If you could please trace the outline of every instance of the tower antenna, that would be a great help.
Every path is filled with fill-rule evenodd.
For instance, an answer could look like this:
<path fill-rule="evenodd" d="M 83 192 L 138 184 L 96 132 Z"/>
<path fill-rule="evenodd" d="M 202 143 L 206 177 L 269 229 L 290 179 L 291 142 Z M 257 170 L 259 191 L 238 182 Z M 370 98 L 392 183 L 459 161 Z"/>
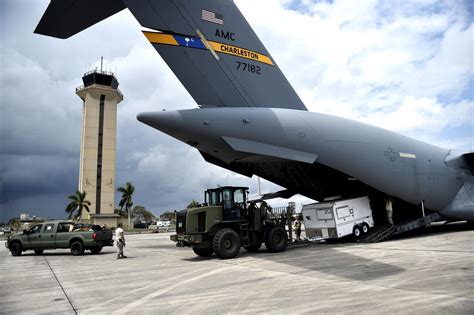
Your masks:
<path fill-rule="evenodd" d="M 101 56 L 101 73 L 103 70 L 103 56 Z"/>

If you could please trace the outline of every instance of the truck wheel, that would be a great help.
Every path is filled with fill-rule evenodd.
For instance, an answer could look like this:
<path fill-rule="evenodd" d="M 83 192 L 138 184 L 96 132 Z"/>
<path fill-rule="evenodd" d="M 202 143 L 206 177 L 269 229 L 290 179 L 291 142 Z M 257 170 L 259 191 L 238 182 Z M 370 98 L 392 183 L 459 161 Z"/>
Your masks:
<path fill-rule="evenodd" d="M 213 249 L 217 257 L 222 259 L 226 259 L 233 258 L 237 256 L 241 245 L 239 237 L 236 232 L 229 228 L 220 229 L 216 234 L 213 239 Z"/>
<path fill-rule="evenodd" d="M 10 249 L 12 256 L 20 256 L 22 253 L 22 247 L 20 243 L 19 242 L 15 242 L 11 244 L 10 245 Z"/>
<path fill-rule="evenodd" d="M 36 255 L 40 255 L 43 254 L 44 250 L 42 249 L 36 249 L 38 250 L 34 250 L 34 251 Z"/>
<path fill-rule="evenodd" d="M 256 252 L 260 249 L 262 244 L 260 243 L 251 245 L 247 246 L 244 246 L 244 250 L 245 249 L 250 252 Z"/>
<path fill-rule="evenodd" d="M 81 241 L 74 241 L 71 245 L 71 251 L 72 255 L 78 256 L 83 254 L 85 249 Z"/>
<path fill-rule="evenodd" d="M 265 241 L 265 245 L 268 251 L 272 253 L 282 252 L 286 250 L 288 243 L 288 236 L 286 230 L 284 229 L 280 226 L 274 226 L 270 228 L 270 229 L 267 233 Z"/>
<path fill-rule="evenodd" d="M 354 226 L 353 231 L 353 235 L 357 238 L 359 238 L 361 235 L 361 230 L 359 226 Z"/>
<path fill-rule="evenodd" d="M 192 248 L 195 254 L 201 257 L 207 257 L 212 256 L 213 252 L 213 249 L 211 248 L 194 248 L 194 247 Z"/>
<path fill-rule="evenodd" d="M 363 234 L 367 234 L 369 232 L 369 228 L 368 224 L 364 223 L 363 222 L 362 228 L 362 232 Z"/>
<path fill-rule="evenodd" d="M 94 254 L 99 254 L 101 252 L 102 248 L 103 247 L 94 247 L 90 248 L 91 253 Z"/>

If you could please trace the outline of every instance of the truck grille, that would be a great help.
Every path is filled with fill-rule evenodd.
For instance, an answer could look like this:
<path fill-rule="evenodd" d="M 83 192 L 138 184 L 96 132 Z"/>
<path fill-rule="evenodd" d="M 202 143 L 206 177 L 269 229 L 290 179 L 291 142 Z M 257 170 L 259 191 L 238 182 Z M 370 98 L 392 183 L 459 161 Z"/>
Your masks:
<path fill-rule="evenodd" d="M 176 234 L 185 234 L 186 230 L 186 220 L 187 210 L 181 210 L 183 211 L 178 211 L 176 214 Z"/>
<path fill-rule="evenodd" d="M 206 212 L 202 212 L 198 214 L 198 232 L 205 232 L 206 230 Z"/>

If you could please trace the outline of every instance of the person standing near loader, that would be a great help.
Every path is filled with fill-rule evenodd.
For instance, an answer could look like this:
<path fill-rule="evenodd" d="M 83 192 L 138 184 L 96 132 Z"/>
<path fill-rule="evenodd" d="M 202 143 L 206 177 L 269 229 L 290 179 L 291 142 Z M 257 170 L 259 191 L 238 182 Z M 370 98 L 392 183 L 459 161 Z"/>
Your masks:
<path fill-rule="evenodd" d="M 122 223 L 119 223 L 117 229 L 116 227 L 115 234 L 116 242 L 118 250 L 117 255 L 117 259 L 126 258 L 128 257 L 123 254 L 123 249 L 125 246 L 125 240 L 123 227 Z"/>
<path fill-rule="evenodd" d="M 301 222 L 298 217 L 297 216 L 293 224 L 293 228 L 295 232 L 296 236 L 296 237 L 295 241 L 299 241 L 301 238 Z"/>

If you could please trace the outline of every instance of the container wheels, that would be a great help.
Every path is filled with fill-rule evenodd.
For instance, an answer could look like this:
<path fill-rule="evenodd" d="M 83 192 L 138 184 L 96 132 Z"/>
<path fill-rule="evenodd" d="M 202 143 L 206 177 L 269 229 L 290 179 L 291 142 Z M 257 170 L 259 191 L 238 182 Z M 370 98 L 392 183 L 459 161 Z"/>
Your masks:
<path fill-rule="evenodd" d="M 357 238 L 359 238 L 361 235 L 361 229 L 360 227 L 356 225 L 355 227 L 354 225 L 353 231 L 353 235 Z"/>
<path fill-rule="evenodd" d="M 369 227 L 367 223 L 363 223 L 362 226 L 362 232 L 363 234 L 367 234 L 369 231 Z"/>

